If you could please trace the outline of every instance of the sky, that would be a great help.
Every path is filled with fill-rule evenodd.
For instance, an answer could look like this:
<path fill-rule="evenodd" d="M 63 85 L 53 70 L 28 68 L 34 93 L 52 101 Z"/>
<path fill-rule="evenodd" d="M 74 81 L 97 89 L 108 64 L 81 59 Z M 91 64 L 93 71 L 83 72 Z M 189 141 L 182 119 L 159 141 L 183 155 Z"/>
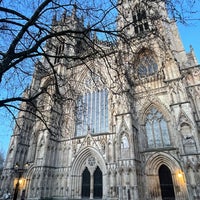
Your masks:
<path fill-rule="evenodd" d="M 200 63 L 200 20 L 200 16 L 196 15 L 194 19 L 197 19 L 195 20 L 188 21 L 188 24 L 178 24 L 179 32 L 186 52 L 189 52 L 190 50 L 190 44 L 194 48 L 195 54 L 199 63 Z M 13 126 L 14 128 L 14 123 L 12 119 L 12 116 L 5 116 L 1 109 L 0 112 L 0 151 L 3 152 L 4 156 L 6 156 L 8 150 L 11 134 L 12 136 Z M 199 11 L 200 9 L 200 2 L 199 4 Z"/>
<path fill-rule="evenodd" d="M 187 25 L 179 24 L 179 32 L 186 51 L 187 52 L 189 52 L 190 48 L 190 46 L 191 44 L 194 49 L 196 57 L 197 57 L 198 63 L 200 63 L 200 20 Z"/>
<path fill-rule="evenodd" d="M 7 152 L 9 146 L 10 138 L 12 134 L 14 122 L 12 119 L 12 117 L 7 115 L 6 117 L 3 113 L 2 115 L 1 112 L 3 110 L 0 110 L 0 150 L 4 155 L 5 156 Z"/>

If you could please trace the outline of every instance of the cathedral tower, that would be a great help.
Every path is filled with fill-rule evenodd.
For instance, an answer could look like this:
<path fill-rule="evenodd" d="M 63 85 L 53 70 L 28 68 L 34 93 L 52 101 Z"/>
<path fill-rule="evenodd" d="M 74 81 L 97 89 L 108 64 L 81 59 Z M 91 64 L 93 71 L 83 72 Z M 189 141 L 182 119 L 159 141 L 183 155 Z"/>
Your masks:
<path fill-rule="evenodd" d="M 64 13 L 59 21 L 54 15 L 52 26 L 52 31 L 65 30 L 66 35 L 51 39 L 47 42 L 46 49 L 50 56 L 44 58 L 37 63 L 31 86 L 23 95 L 27 95 L 44 87 L 47 91 L 34 102 L 40 113 L 27 103 L 22 103 L 20 107 L 31 112 L 19 112 L 17 124 L 12 137 L 2 177 L 1 190 L 13 190 L 13 182 L 17 175 L 14 168 L 17 164 L 22 170 L 18 178 L 25 182 L 19 186 L 20 195 L 25 195 L 27 199 L 107 199 L 156 200 L 173 199 L 179 200 L 200 198 L 200 168 L 199 161 L 200 145 L 199 141 L 200 101 L 199 97 L 200 77 L 199 67 L 192 48 L 189 54 L 185 52 L 174 20 L 169 19 L 163 1 L 134 1 L 126 0 L 118 2 L 117 30 L 119 38 L 115 44 L 98 40 L 95 36 L 91 37 L 90 29 L 84 26 L 84 20 L 76 16 L 76 5 L 70 14 Z M 48 74 L 52 63 L 59 78 L 55 87 L 53 76 Z M 96 45 L 108 54 L 95 55 L 91 47 Z M 41 114 L 48 120 L 43 124 L 34 114 Z M 87 60 L 75 59 L 84 56 L 86 51 L 92 52 Z M 27 169 L 23 168 L 27 162 Z"/>

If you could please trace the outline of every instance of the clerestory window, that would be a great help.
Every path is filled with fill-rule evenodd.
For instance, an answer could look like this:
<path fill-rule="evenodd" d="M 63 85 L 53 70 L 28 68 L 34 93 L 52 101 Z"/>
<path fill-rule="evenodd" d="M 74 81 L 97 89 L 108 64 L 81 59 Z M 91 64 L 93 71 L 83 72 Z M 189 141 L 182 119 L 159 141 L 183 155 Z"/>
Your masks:
<path fill-rule="evenodd" d="M 146 117 L 146 121 L 145 125 L 147 140 L 148 148 L 159 148 L 166 147 L 170 146 L 170 139 L 169 134 L 168 125 L 162 113 L 157 110 L 156 108 L 151 108 L 153 109 L 150 109 Z"/>

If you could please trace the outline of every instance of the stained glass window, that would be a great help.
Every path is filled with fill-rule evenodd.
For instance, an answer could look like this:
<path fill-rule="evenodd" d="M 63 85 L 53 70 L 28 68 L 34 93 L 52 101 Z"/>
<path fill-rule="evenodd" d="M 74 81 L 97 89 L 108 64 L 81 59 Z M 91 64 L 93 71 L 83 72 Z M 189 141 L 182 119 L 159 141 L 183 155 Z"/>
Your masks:
<path fill-rule="evenodd" d="M 76 117 L 76 136 L 87 135 L 88 131 L 93 134 L 102 133 L 108 132 L 108 93 L 107 89 L 100 89 L 102 90 L 93 91 L 86 93 L 81 96 L 80 95 L 77 102 Z"/>
<path fill-rule="evenodd" d="M 147 139 L 148 147 L 151 148 L 158 148 L 170 146 L 170 140 L 169 136 L 168 125 L 162 114 L 156 108 L 152 108 L 148 113 L 146 119 L 146 124 L 145 124 Z"/>
<path fill-rule="evenodd" d="M 152 56 L 148 55 L 143 55 L 145 56 L 141 56 L 139 59 L 138 69 L 138 73 L 139 77 L 144 77 L 146 76 L 155 74 L 158 70 L 158 67 L 155 61 Z"/>

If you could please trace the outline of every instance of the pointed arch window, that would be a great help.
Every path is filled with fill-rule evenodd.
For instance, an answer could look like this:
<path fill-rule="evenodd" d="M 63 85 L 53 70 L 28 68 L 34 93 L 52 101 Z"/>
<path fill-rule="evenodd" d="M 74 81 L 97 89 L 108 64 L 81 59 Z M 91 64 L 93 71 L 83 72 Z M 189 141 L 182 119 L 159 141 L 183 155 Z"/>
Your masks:
<path fill-rule="evenodd" d="M 138 75 L 139 77 L 143 77 L 155 74 L 158 70 L 158 66 L 155 60 L 152 55 L 144 54 L 146 55 L 141 55 L 139 58 L 137 70 L 138 70 Z"/>
<path fill-rule="evenodd" d="M 146 117 L 146 121 L 145 125 L 147 140 L 148 148 L 159 148 L 166 147 L 170 146 L 170 140 L 168 126 L 167 122 L 164 118 L 163 114 L 156 109 L 157 108 L 153 108 L 151 109 L 150 109 Z"/>
<path fill-rule="evenodd" d="M 92 134 L 104 133 L 109 131 L 108 122 L 109 118 L 108 113 L 108 90 L 104 86 L 100 86 L 98 78 L 99 77 L 92 77 L 92 81 L 91 79 L 86 79 L 85 82 L 85 86 L 87 89 L 79 96 L 77 100 L 76 113 L 76 133 L 75 131 L 76 136 L 80 136 L 85 135 L 89 132 Z M 95 82 L 95 85 L 91 85 Z M 99 87 L 96 87 L 96 85 L 99 85 Z"/>
<path fill-rule="evenodd" d="M 61 57 L 64 51 L 65 43 L 63 42 L 57 46 L 56 49 L 54 63 L 55 64 L 59 63 L 61 61 Z"/>

